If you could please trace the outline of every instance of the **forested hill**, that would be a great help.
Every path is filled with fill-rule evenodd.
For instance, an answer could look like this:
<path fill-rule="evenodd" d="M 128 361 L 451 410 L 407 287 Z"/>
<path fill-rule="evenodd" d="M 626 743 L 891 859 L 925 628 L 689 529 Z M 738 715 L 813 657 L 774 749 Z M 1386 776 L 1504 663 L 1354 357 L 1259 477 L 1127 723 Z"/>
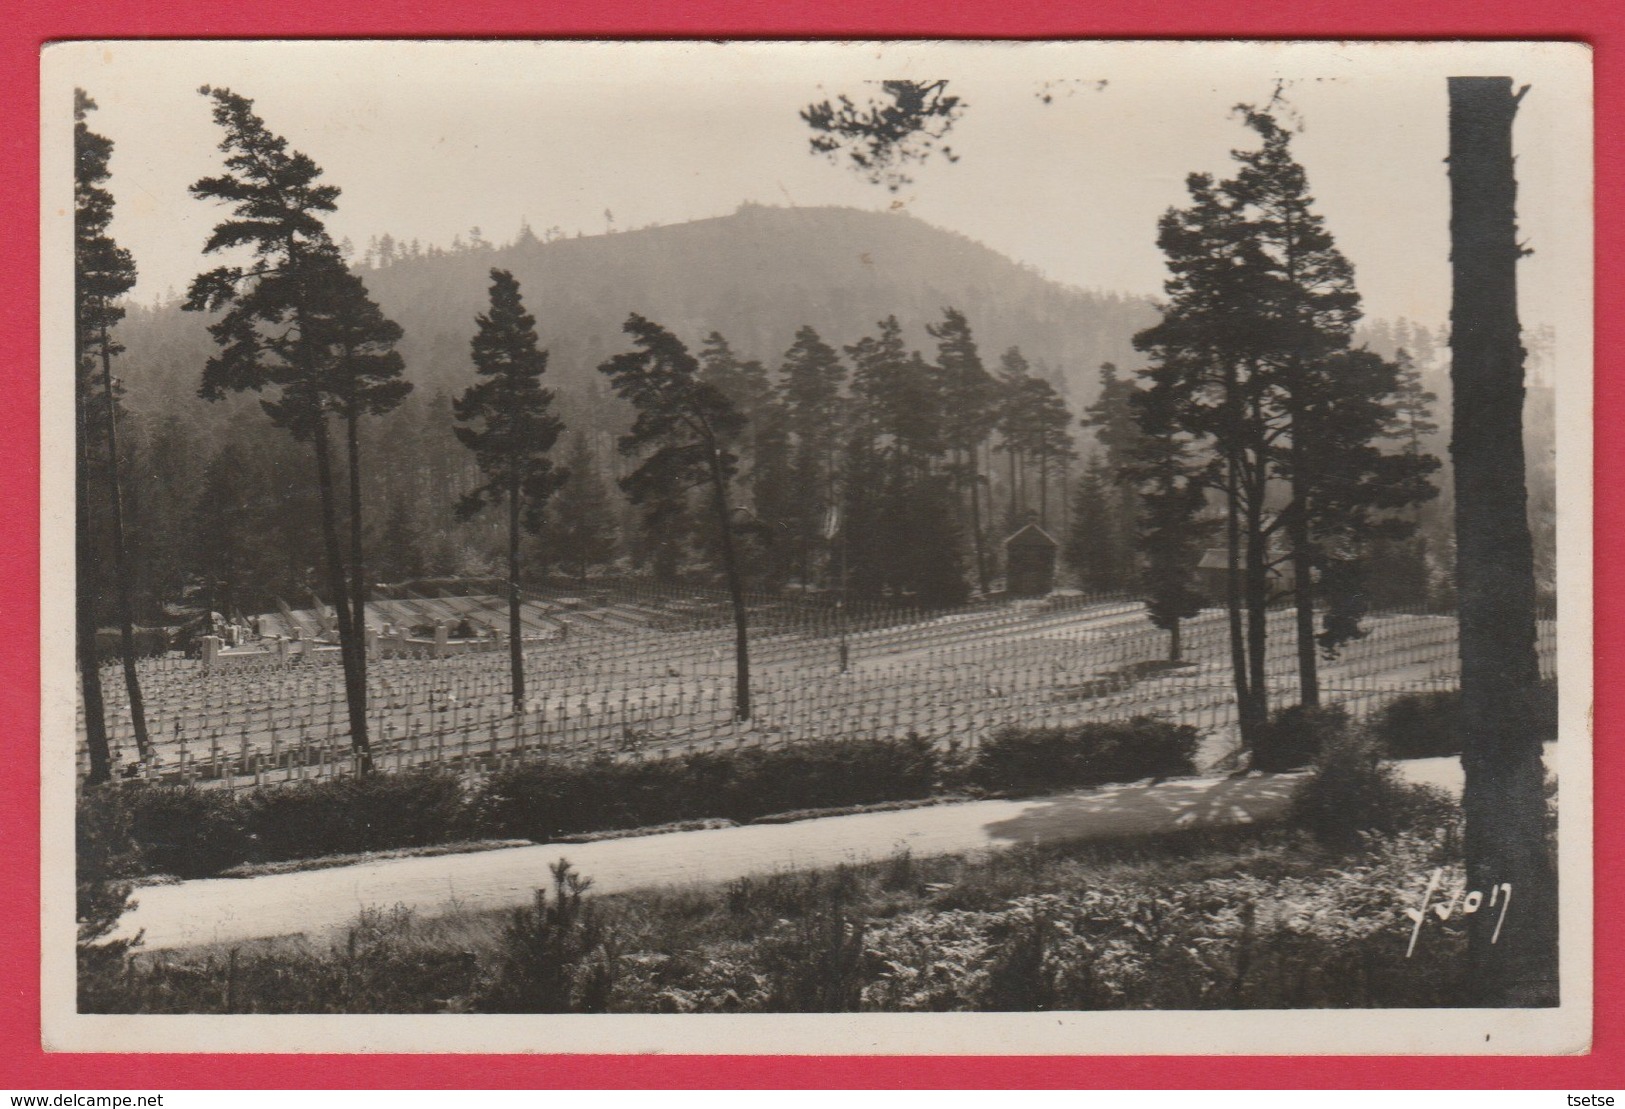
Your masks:
<path fill-rule="evenodd" d="M 656 321 L 695 346 L 710 330 L 720 331 L 740 354 L 775 367 L 801 325 L 810 325 L 837 348 L 874 332 L 876 321 L 895 313 L 909 342 L 931 355 L 935 346 L 924 331 L 949 305 L 965 312 L 990 370 L 1003 350 L 1014 344 L 1063 385 L 1075 412 L 1094 398 L 1100 362 L 1136 365 L 1131 335 L 1156 320 L 1151 303 L 1142 298 L 1093 293 L 1058 284 L 964 236 L 903 215 L 842 208 L 781 208 L 745 205 L 733 215 L 681 224 L 545 242 L 525 233 L 514 244 L 412 254 L 363 272 L 369 288 L 386 313 L 403 327 L 407 375 L 427 392 L 461 392 L 473 374 L 467 351 L 476 313 L 485 307 L 490 268 L 509 268 L 519 280 L 551 359 L 551 384 L 569 394 L 595 378 L 595 366 L 628 346 L 620 326 L 633 311 Z M 132 311 L 120 331 L 128 406 L 147 415 L 188 403 L 211 347 L 202 317 L 171 307 Z"/>

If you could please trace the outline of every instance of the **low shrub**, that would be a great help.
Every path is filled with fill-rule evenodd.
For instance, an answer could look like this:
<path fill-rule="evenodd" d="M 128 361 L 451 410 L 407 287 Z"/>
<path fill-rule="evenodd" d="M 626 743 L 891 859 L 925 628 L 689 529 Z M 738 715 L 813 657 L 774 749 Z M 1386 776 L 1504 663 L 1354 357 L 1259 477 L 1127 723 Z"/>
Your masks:
<path fill-rule="evenodd" d="M 1387 756 L 1400 759 L 1456 756 L 1463 750 L 1459 691 L 1439 691 L 1401 695 L 1390 702 L 1374 715 L 1372 729 Z M 1532 723 L 1544 743 L 1557 739 L 1557 689 L 1555 680 L 1545 680 L 1539 685 L 1532 711 Z"/>
<path fill-rule="evenodd" d="M 242 803 L 244 828 L 248 831 L 247 861 L 262 862 L 422 846 L 453 841 L 471 829 L 461 783 L 455 774 L 428 768 L 392 773 L 304 782 L 247 794 Z"/>
<path fill-rule="evenodd" d="M 242 805 L 230 791 L 146 783 L 123 783 L 94 792 L 90 804 L 122 808 L 132 842 L 137 846 L 143 872 L 169 874 L 184 878 L 208 876 L 244 860 L 249 843 Z"/>
<path fill-rule="evenodd" d="M 489 833 L 546 840 L 569 835 L 717 817 L 742 822 L 775 813 L 799 809 L 840 807 L 929 797 L 938 785 L 941 767 L 934 746 L 917 736 L 900 739 L 824 741 L 771 749 L 750 748 L 724 753 L 698 753 L 677 759 L 622 764 L 606 757 L 585 764 L 529 763 L 490 776 L 479 799 L 479 823 Z"/>
<path fill-rule="evenodd" d="M 407 908 L 397 906 L 389 910 L 366 908 L 342 938 L 326 946 L 306 944 L 264 952 L 237 950 L 188 955 L 165 952 L 113 960 L 105 950 L 80 951 L 80 1011 L 102 1013 L 428 1013 L 463 1010 L 483 979 L 479 958 L 454 939 L 449 941 L 433 923 L 419 922 Z"/>
<path fill-rule="evenodd" d="M 561 864 L 547 893 L 494 929 L 483 917 L 417 922 L 404 910 L 366 912 L 347 936 L 331 944 L 283 943 L 262 950 L 167 952 L 105 957 L 87 1012 L 628 1012 L 1186 1010 L 1461 1007 L 1470 996 L 1464 915 L 1428 916 L 1419 934 L 1404 910 L 1418 904 L 1434 870 L 1444 890 L 1460 889 L 1466 878 L 1451 836 L 1409 830 L 1364 840 L 1357 855 L 1332 858 L 1290 830 L 1254 828 L 1196 835 L 1149 850 L 1144 843 L 1024 850 L 1017 882 L 1009 851 L 978 859 L 906 858 L 817 870 L 776 872 L 709 888 L 673 888 L 590 900 L 587 885 Z"/>
<path fill-rule="evenodd" d="M 577 875 L 566 860 L 561 859 L 550 867 L 553 881 L 552 898 L 544 888 L 536 890 L 534 907 L 514 911 L 502 936 L 498 966 L 492 981 L 477 999 L 475 1008 L 490 1012 L 555 1013 L 602 1013 L 608 1010 L 618 975 L 618 959 L 613 930 L 592 904 L 583 901 L 592 880 Z"/>
<path fill-rule="evenodd" d="M 598 832 L 671 822 L 691 817 L 721 815 L 685 811 L 688 789 L 679 771 L 683 760 L 668 760 L 640 763 L 619 763 L 605 756 L 586 763 L 529 762 L 490 775 L 477 799 L 479 825 L 498 835 L 550 840 L 566 834 Z"/>
<path fill-rule="evenodd" d="M 1345 708 L 1337 705 L 1317 707 L 1294 705 L 1276 711 L 1252 745 L 1252 768 L 1268 772 L 1276 772 L 1300 768 L 1311 764 L 1322 750 L 1342 740 L 1349 731 L 1349 718 Z"/>
<path fill-rule="evenodd" d="M 1453 826 L 1458 810 L 1453 799 L 1435 788 L 1405 783 L 1393 766 L 1381 762 L 1381 752 L 1368 733 L 1350 733 L 1336 739 L 1321 751 L 1312 773 L 1294 788 L 1287 821 L 1311 834 L 1320 843 L 1339 850 L 1357 847 L 1366 833 L 1390 834 L 1414 828 L 1430 830 Z"/>
<path fill-rule="evenodd" d="M 982 744 L 965 772 L 971 783 L 984 789 L 1013 793 L 1033 793 L 1062 788 L 1089 787 L 1108 783 L 1192 774 L 1199 734 L 1195 728 L 1150 717 L 1137 717 L 1127 721 L 1086 723 L 1074 726 L 1047 728 L 1004 728 Z"/>

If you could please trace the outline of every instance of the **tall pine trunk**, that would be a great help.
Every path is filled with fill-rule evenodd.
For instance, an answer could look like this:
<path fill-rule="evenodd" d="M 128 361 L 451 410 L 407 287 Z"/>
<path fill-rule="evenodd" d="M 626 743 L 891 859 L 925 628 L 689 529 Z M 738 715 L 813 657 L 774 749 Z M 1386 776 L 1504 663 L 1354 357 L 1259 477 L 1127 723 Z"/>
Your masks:
<path fill-rule="evenodd" d="M 324 546 L 327 560 L 329 585 L 338 622 L 342 665 L 344 669 L 352 748 L 357 758 L 357 769 L 364 774 L 372 770 L 366 711 L 366 689 L 353 660 L 359 645 L 356 638 L 336 515 L 335 488 L 330 446 L 325 416 L 317 415 L 312 432 L 312 440 L 317 462 Z"/>
<path fill-rule="evenodd" d="M 368 661 L 366 635 L 367 574 L 364 556 L 363 513 L 359 440 L 359 417 L 353 403 L 346 415 L 346 426 L 350 520 L 351 614 L 350 625 L 355 641 L 352 652 L 355 679 L 360 690 L 363 716 L 366 708 Z"/>
<path fill-rule="evenodd" d="M 87 784 L 102 784 L 111 778 L 111 758 L 106 727 L 104 697 L 101 685 L 96 638 L 97 630 L 93 566 L 95 561 L 90 525 L 88 440 L 83 409 L 84 397 L 75 398 L 80 408 L 75 466 L 76 546 L 76 582 L 75 605 L 76 652 L 85 712 L 86 738 L 90 767 Z"/>
<path fill-rule="evenodd" d="M 1048 505 L 1048 475 L 1049 467 L 1047 443 L 1040 446 L 1039 459 L 1039 525 L 1044 528 L 1048 527 L 1047 515 Z"/>
<path fill-rule="evenodd" d="M 713 446 L 709 453 L 709 460 L 714 510 L 717 518 L 726 579 L 734 618 L 736 642 L 736 676 L 735 719 L 747 722 L 751 716 L 751 701 L 746 610 L 732 530 L 731 512 L 726 493 L 726 483 L 719 456 L 720 448 Z"/>
<path fill-rule="evenodd" d="M 991 592 L 991 583 L 981 517 L 980 494 L 980 473 L 979 452 L 976 445 L 972 444 L 966 453 L 968 464 L 967 473 L 970 486 L 971 516 L 978 581 L 981 593 L 985 596 Z"/>
<path fill-rule="evenodd" d="M 120 621 L 120 653 L 131 714 L 133 735 L 141 758 L 147 760 L 150 751 L 142 690 L 136 668 L 131 587 L 124 529 L 116 412 L 111 365 L 112 351 L 111 340 L 105 323 L 100 330 L 99 340 L 105 407 L 105 430 L 115 575 Z"/>
<path fill-rule="evenodd" d="M 1519 99 L 1508 77 L 1454 77 L 1448 78 L 1453 299 L 1452 318 L 1453 456 L 1463 725 L 1465 849 L 1468 888 L 1516 897 L 1506 911 L 1480 911 L 1469 918 L 1470 974 L 1482 1004 L 1521 1007 L 1558 1003 L 1557 874 L 1546 836 L 1541 745 L 1531 714 L 1539 683 L 1532 546 L 1527 520 L 1522 424 L 1524 369 L 1517 301 L 1516 187 L 1511 133 Z"/>
<path fill-rule="evenodd" d="M 508 594 L 511 688 L 514 715 L 523 714 L 525 701 L 525 685 L 521 613 L 520 560 L 520 536 L 521 492 L 517 466 L 512 471 L 507 499 L 509 509 L 508 532 Z"/>
<path fill-rule="evenodd" d="M 1318 708 L 1320 703 L 1318 677 L 1318 659 L 1314 625 L 1314 598 L 1308 500 L 1311 483 L 1305 472 L 1307 453 L 1294 434 L 1291 450 L 1293 481 L 1293 498 L 1288 521 L 1288 537 L 1292 549 L 1293 587 L 1296 623 L 1296 642 L 1299 674 L 1300 704 L 1307 708 Z"/>
<path fill-rule="evenodd" d="M 1269 593 L 1268 537 L 1263 524 L 1265 481 L 1263 473 L 1264 461 L 1261 454 L 1255 460 L 1255 473 L 1247 475 L 1244 517 L 1246 527 L 1244 589 L 1247 618 L 1247 641 L 1249 701 L 1246 713 L 1255 729 L 1262 729 L 1268 720 L 1268 696 L 1266 654 Z"/>
<path fill-rule="evenodd" d="M 1242 745 L 1250 750 L 1258 734 L 1250 713 L 1252 704 L 1243 618 L 1242 591 L 1239 462 L 1232 454 L 1226 461 L 1226 537 L 1227 559 L 1226 582 L 1226 604 L 1233 682 L 1236 692 L 1238 725 Z"/>

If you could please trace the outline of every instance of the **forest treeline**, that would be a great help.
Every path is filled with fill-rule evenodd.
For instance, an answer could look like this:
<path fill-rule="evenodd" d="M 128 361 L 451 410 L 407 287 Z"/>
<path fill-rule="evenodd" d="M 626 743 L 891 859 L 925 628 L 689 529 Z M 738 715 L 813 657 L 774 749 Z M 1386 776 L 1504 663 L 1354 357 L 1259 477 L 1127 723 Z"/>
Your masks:
<path fill-rule="evenodd" d="M 686 345 L 746 420 L 735 452 L 741 568 L 752 588 L 833 587 L 841 554 L 855 596 L 905 595 L 921 603 L 946 604 L 999 584 L 1001 540 L 1031 517 L 1062 541 L 1070 582 L 1093 592 L 1140 587 L 1139 502 L 1123 472 L 1141 356 L 1132 340 L 1157 320 L 1149 303 L 1061 288 L 970 241 L 907 218 L 848 210 L 744 208 L 728 218 L 572 239 L 551 231 L 496 246 L 475 231 L 448 250 L 400 244 L 387 237 L 340 253 L 388 319 L 405 322 L 395 347 L 412 391 L 359 429 L 369 463 L 358 477 L 368 573 L 377 583 L 495 572 L 507 543 L 501 519 L 459 519 L 455 505 L 480 482 L 473 457 L 456 442 L 453 400 L 474 378 L 468 345 L 492 269 L 513 273 L 536 320 L 564 430 L 553 453 L 565 480 L 528 542 L 526 573 L 578 575 L 611 569 L 710 583 L 720 581 L 719 551 L 690 506 L 651 523 L 617 486 L 635 463 L 615 447 L 634 415 L 594 370 L 628 343 L 606 305 L 629 303 Z M 309 451 L 268 423 L 253 396 L 198 399 L 198 374 L 213 348 L 199 316 L 168 307 L 132 308 L 118 327 L 129 576 L 140 622 L 166 623 L 197 609 L 248 613 L 330 600 L 320 581 L 319 486 Z M 1447 497 L 1414 506 L 1418 534 L 1389 571 L 1366 575 L 1374 608 L 1449 602 L 1449 503 Z M 1414 393 L 1443 392 L 1442 330 L 1403 321 L 1362 321 L 1350 341 L 1390 360 L 1404 353 Z M 1539 548 L 1551 549 L 1550 391 L 1531 388 L 1532 510 Z M 1414 450 L 1442 457 L 1446 431 L 1436 403 L 1407 429 Z M 112 557 L 96 559 L 100 622 L 112 623 Z M 862 316 L 875 303 L 905 307 L 875 320 Z M 1537 371 L 1549 345 L 1530 343 Z M 347 481 L 347 460 L 338 454 L 334 477 Z"/>

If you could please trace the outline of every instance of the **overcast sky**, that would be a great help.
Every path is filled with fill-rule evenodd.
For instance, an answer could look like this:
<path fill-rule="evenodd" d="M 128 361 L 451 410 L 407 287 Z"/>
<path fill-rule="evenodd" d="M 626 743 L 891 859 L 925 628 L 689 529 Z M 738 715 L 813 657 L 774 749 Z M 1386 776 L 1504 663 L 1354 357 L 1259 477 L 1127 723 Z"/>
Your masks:
<path fill-rule="evenodd" d="M 1230 172 L 1229 150 L 1251 138 L 1230 110 L 1238 102 L 1265 103 L 1282 77 L 1293 118 L 1303 129 L 1294 142 L 1333 235 L 1353 263 L 1369 316 L 1446 322 L 1449 304 L 1446 74 L 1501 73 L 1535 85 L 1518 118 L 1521 234 L 1537 252 L 1522 265 L 1526 326 L 1559 319 L 1577 281 L 1588 281 L 1586 161 L 1590 77 L 1574 47 L 1442 44 L 1426 47 L 1243 44 L 835 45 L 783 44 L 123 43 L 58 46 L 47 52 L 44 111 L 48 152 L 71 127 L 71 87 L 81 85 L 100 103 L 91 125 L 114 140 L 115 237 L 135 254 L 143 302 L 183 288 L 205 264 L 200 245 L 224 210 L 189 197 L 189 183 L 220 168 L 219 138 L 199 85 L 224 85 L 253 99 L 270 128 L 313 157 L 343 194 L 330 228 L 360 246 L 377 233 L 444 246 L 473 226 L 504 243 L 526 218 L 534 229 L 602 234 L 609 209 L 619 230 L 726 214 L 741 204 L 900 206 L 925 221 L 964 233 L 1059 280 L 1088 288 L 1157 295 L 1164 276 L 1154 232 L 1159 214 L 1182 201 L 1188 172 Z M 843 90 L 862 100 L 879 77 L 944 78 L 969 107 L 950 139 L 961 160 L 929 162 L 895 195 L 810 152 L 799 108 Z M 46 213 L 54 193 L 48 156 Z"/>

